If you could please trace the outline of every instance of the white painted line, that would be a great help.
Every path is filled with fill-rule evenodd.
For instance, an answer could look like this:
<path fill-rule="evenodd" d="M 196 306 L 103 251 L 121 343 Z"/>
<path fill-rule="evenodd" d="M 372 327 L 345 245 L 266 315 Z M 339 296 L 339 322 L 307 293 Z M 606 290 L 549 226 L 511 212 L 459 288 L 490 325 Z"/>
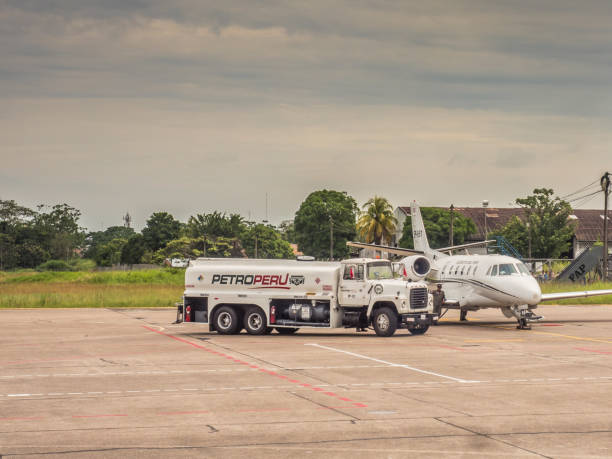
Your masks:
<path fill-rule="evenodd" d="M 388 365 L 394 367 L 404 368 L 413 371 L 438 377 L 443 378 L 462 383 L 476 383 L 479 381 L 472 381 L 445 375 L 420 369 L 406 365 L 394 363 L 362 355 L 339 349 L 321 345 L 314 343 L 308 343 L 304 345 L 306 345 L 320 348 L 342 353 L 356 357 L 374 361 Z"/>

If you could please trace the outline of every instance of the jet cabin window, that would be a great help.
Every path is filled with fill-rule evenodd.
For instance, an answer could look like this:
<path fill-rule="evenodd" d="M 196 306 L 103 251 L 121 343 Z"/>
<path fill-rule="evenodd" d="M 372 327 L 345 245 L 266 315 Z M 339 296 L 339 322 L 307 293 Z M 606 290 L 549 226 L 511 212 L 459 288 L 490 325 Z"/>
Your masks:
<path fill-rule="evenodd" d="M 499 266 L 496 265 L 492 266 L 490 275 L 493 276 L 497 276 L 498 271 L 498 267 Z"/>
<path fill-rule="evenodd" d="M 344 273 L 343 280 L 364 280 L 364 272 L 363 265 L 359 265 L 347 264 L 344 269 Z"/>

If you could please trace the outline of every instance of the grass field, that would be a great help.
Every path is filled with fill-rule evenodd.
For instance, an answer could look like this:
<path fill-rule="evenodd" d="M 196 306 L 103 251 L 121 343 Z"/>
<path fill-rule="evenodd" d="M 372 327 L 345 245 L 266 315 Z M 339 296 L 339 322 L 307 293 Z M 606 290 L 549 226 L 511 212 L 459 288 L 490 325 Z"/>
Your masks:
<path fill-rule="evenodd" d="M 35 308 L 39 307 L 56 308 L 65 307 L 69 308 L 88 307 L 158 307 L 171 306 L 182 297 L 184 279 L 184 269 L 164 269 L 141 271 L 85 272 L 37 272 L 31 271 L 10 273 L 0 272 L 0 308 Z M 604 283 L 600 282 L 585 285 L 548 283 L 542 284 L 542 292 L 547 293 L 581 290 L 612 289 L 612 282 Z M 553 302 L 557 304 L 612 304 L 612 295 L 578 298 Z"/>
<path fill-rule="evenodd" d="M 0 308 L 35 308 L 39 307 L 56 308 L 65 307 L 69 308 L 88 307 L 158 307 L 171 306 L 182 297 L 184 281 L 184 269 L 160 269 L 143 271 L 85 272 L 34 272 L 0 273 Z"/>

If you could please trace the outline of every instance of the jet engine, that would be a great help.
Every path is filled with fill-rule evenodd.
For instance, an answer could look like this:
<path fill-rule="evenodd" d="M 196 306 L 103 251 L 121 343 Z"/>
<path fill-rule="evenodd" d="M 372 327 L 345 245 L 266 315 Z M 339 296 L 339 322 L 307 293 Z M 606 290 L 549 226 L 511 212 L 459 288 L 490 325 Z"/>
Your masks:
<path fill-rule="evenodd" d="M 431 269 L 431 265 L 429 261 L 426 257 L 418 255 L 415 255 L 403 258 L 400 262 L 400 275 L 406 279 L 412 281 L 417 281 L 422 279 L 428 275 Z"/>

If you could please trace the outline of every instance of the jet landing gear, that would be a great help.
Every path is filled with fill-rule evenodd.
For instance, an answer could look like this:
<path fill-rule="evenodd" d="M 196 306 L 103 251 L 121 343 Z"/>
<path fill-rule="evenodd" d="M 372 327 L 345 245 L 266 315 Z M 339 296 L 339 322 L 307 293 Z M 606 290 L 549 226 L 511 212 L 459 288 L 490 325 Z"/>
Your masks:
<path fill-rule="evenodd" d="M 466 309 L 461 309 L 460 312 L 460 321 L 465 321 L 467 320 L 467 316 L 468 310 Z"/>
<path fill-rule="evenodd" d="M 529 322 L 541 320 L 544 317 L 539 316 L 534 313 L 529 309 L 528 305 L 521 305 L 519 306 L 512 306 L 503 311 L 507 317 L 514 316 L 518 322 L 517 329 L 526 330 L 530 330 L 531 328 Z M 507 314 L 509 311 L 510 315 Z"/>

